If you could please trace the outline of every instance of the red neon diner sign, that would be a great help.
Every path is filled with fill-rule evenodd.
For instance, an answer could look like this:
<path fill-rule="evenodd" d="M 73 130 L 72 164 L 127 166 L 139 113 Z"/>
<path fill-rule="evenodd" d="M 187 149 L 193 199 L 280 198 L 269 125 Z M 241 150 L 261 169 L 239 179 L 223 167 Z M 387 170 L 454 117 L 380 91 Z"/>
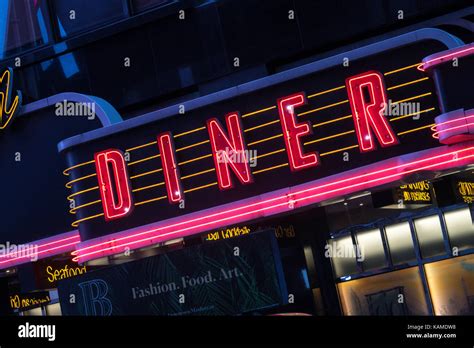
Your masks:
<path fill-rule="evenodd" d="M 364 153 L 376 149 L 376 140 L 383 147 L 395 146 L 399 142 L 384 114 L 385 106 L 387 102 L 386 90 L 382 74 L 374 70 L 346 79 L 348 100 L 351 106 L 360 152 Z M 240 113 L 236 111 L 225 115 L 226 129 L 214 118 L 208 120 L 206 125 L 212 150 L 217 181 L 220 191 L 234 188 L 235 177 L 244 186 L 253 182 L 250 166 L 250 158 L 248 149 L 245 143 Z M 109 221 L 122 218 L 130 214 L 133 206 L 132 192 L 129 182 L 125 159 L 122 152 L 116 149 L 109 149 L 95 154 L 95 162 L 105 220 Z M 297 121 L 296 109 L 306 104 L 306 95 L 302 92 L 277 99 L 279 117 L 290 168 L 294 172 L 310 169 L 323 163 L 316 152 L 305 153 L 302 146 L 305 136 L 312 134 L 312 128 L 309 122 Z M 178 168 L 171 132 L 165 132 L 156 137 L 163 170 L 168 200 L 171 204 L 177 203 L 184 199 L 184 192 L 181 187 L 181 179 Z"/>

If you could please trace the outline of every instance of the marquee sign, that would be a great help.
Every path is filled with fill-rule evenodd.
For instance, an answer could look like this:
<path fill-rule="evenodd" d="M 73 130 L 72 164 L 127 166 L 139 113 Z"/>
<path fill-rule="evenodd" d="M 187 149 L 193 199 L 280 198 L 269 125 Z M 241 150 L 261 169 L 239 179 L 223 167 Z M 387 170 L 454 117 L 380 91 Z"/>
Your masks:
<path fill-rule="evenodd" d="M 103 135 L 91 132 L 89 137 L 77 137 L 64 150 L 71 167 L 64 172 L 68 177 L 67 187 L 73 189 L 69 198 L 75 219 L 73 226 L 78 227 L 83 241 L 76 252 L 79 261 L 121 252 L 128 247 L 133 248 L 275 214 L 399 180 L 411 174 L 426 170 L 437 171 L 473 162 L 474 147 L 465 145 L 442 146 L 432 135 L 436 116 L 440 114 L 433 81 L 423 70 L 421 62 L 424 57 L 446 49 L 439 41 L 425 40 L 352 60 L 348 67 L 338 64 L 272 83 L 263 83 L 261 88 L 242 87 L 239 93 L 186 111 L 186 105 L 177 106 L 175 115 L 166 118 L 144 115 L 142 124 L 134 125 L 132 119 Z"/>

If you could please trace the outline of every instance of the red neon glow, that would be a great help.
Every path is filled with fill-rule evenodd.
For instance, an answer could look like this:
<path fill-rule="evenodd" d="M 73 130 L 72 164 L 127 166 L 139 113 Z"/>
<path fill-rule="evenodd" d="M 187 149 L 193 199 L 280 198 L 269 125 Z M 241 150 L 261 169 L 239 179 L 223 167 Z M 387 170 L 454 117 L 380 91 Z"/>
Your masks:
<path fill-rule="evenodd" d="M 301 141 L 301 137 L 312 134 L 312 130 L 309 124 L 309 122 L 297 123 L 294 108 L 306 104 L 306 98 L 304 92 L 300 92 L 277 100 L 282 129 L 289 160 L 290 167 L 292 171 L 296 171 L 311 167 L 317 166 L 319 163 L 317 152 L 304 154 Z"/>
<path fill-rule="evenodd" d="M 372 151 L 376 149 L 371 129 L 374 130 L 377 138 L 382 147 L 386 147 L 398 144 L 398 140 L 394 132 L 383 114 L 387 104 L 386 90 L 383 81 L 383 74 L 374 70 L 345 79 L 354 122 L 360 150 L 362 152 Z M 366 90 L 367 96 L 363 95 Z"/>
<path fill-rule="evenodd" d="M 76 245 L 80 242 L 80 237 L 78 231 L 74 231 L 62 234 L 46 239 L 28 243 L 22 245 L 29 246 L 27 247 L 15 252 L 10 252 L 4 255 L 0 255 L 0 270 L 24 263 L 31 262 L 33 256 L 37 259 L 42 259 L 42 258 L 64 253 L 73 250 Z M 34 250 L 36 246 L 38 249 Z"/>
<path fill-rule="evenodd" d="M 452 144 L 461 142 L 466 141 L 474 140 L 474 123 L 471 121 L 474 119 L 474 115 L 470 115 L 458 118 L 438 123 L 434 126 L 430 127 L 433 132 L 432 137 L 439 140 L 442 144 Z"/>
<path fill-rule="evenodd" d="M 228 137 L 217 119 L 211 119 L 207 121 L 207 128 L 209 133 L 212 150 L 218 181 L 219 188 L 222 190 L 232 188 L 233 184 L 230 175 L 229 166 L 242 184 L 250 184 L 253 180 L 252 175 L 250 170 L 248 153 L 244 143 L 242 128 L 238 111 L 226 115 L 226 123 L 230 138 Z"/>
<path fill-rule="evenodd" d="M 117 219 L 129 215 L 132 210 L 132 199 L 125 160 L 121 151 L 114 149 L 109 149 L 95 154 L 94 156 L 97 175 L 105 218 L 106 221 Z M 115 184 L 113 185 L 110 171 L 110 167 L 112 167 Z M 117 197 L 116 201 L 113 191 L 115 185 Z"/>
<path fill-rule="evenodd" d="M 76 260 L 84 261 L 121 252 L 123 248 L 132 246 L 136 248 L 204 231 L 209 229 L 284 212 L 300 207 L 390 182 L 401 179 L 405 176 L 418 171 L 429 170 L 442 170 L 458 166 L 470 164 L 474 161 L 474 145 L 470 143 L 432 149 L 419 152 L 415 161 L 412 154 L 398 158 L 394 158 L 345 173 L 318 180 L 292 188 L 281 190 L 265 195 L 265 200 L 260 196 L 202 212 L 189 214 L 187 218 L 176 218 L 160 222 L 154 228 L 148 227 L 142 232 L 138 229 L 115 234 L 115 238 L 101 242 L 89 241 L 82 243 L 82 247 L 73 252 Z"/>
<path fill-rule="evenodd" d="M 171 132 L 166 132 L 159 135 L 157 139 L 157 142 L 161 156 L 162 163 L 165 181 L 166 186 L 168 195 L 168 199 L 170 203 L 177 203 L 181 201 L 183 196 L 178 167 L 177 162 L 175 157 L 174 144 L 172 140 Z"/>
<path fill-rule="evenodd" d="M 436 56 L 433 58 L 425 61 L 417 67 L 417 69 L 424 72 L 427 69 L 447 61 L 454 58 L 459 58 L 473 54 L 474 54 L 474 44 L 471 44 L 456 48 L 448 51 L 440 55 L 439 53 L 431 56 Z"/>

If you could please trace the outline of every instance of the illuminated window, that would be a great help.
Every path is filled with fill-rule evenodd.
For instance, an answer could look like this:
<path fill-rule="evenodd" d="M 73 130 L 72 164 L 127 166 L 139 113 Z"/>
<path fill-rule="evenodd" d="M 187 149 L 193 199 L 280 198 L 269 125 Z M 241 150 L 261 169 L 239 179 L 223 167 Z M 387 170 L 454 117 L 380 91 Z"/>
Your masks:
<path fill-rule="evenodd" d="M 65 38 L 71 35 L 98 27 L 125 18 L 128 14 L 125 1 L 119 0 L 95 1 L 73 0 L 53 0 L 54 11 L 56 16 L 55 21 L 61 38 Z"/>
<path fill-rule="evenodd" d="M 169 0 L 132 0 L 132 4 L 134 12 L 134 13 L 141 12 L 148 10 L 152 8 L 160 6 L 174 2 L 175 1 Z"/>
<path fill-rule="evenodd" d="M 26 0 L 0 0 L 0 60 L 12 54 L 39 46 L 50 42 L 50 32 L 48 15 L 46 2 L 41 0 L 36 1 Z"/>
<path fill-rule="evenodd" d="M 62 316 L 60 304 L 58 303 L 54 303 L 56 304 L 51 304 L 46 306 L 46 315 L 49 316 Z"/>
<path fill-rule="evenodd" d="M 435 315 L 474 315 L 474 255 L 466 255 L 468 256 L 458 257 L 427 264 L 425 266 L 426 275 L 434 308 Z"/>
<path fill-rule="evenodd" d="M 416 258 L 409 224 L 408 222 L 404 222 L 385 227 L 386 238 L 388 243 L 392 262 L 395 265 L 415 260 Z"/>
<path fill-rule="evenodd" d="M 331 258 L 335 276 L 340 277 L 356 273 L 357 272 L 356 255 L 355 249 L 352 240 L 351 236 L 347 236 L 328 241 L 328 248 L 326 251 L 328 252 L 327 256 Z"/>
<path fill-rule="evenodd" d="M 387 266 L 387 264 L 380 231 L 379 229 L 370 230 L 357 233 L 357 240 L 360 252 L 363 269 L 365 271 L 382 268 Z"/>
<path fill-rule="evenodd" d="M 441 228 L 440 220 L 438 215 L 434 215 L 414 220 L 415 227 L 417 236 L 421 251 L 422 257 L 426 258 L 444 254 L 446 253 L 444 245 L 443 236 Z"/>
<path fill-rule="evenodd" d="M 423 287 L 418 267 L 413 267 L 407 269 L 340 283 L 337 286 L 342 308 L 344 315 L 429 315 L 428 311 Z M 405 301 L 399 301 L 401 295 Z"/>
<path fill-rule="evenodd" d="M 474 248 L 474 227 L 472 222 L 470 210 L 467 208 L 463 209 L 457 210 L 444 213 L 444 216 L 451 245 L 452 248 L 456 247 L 459 250 Z"/>

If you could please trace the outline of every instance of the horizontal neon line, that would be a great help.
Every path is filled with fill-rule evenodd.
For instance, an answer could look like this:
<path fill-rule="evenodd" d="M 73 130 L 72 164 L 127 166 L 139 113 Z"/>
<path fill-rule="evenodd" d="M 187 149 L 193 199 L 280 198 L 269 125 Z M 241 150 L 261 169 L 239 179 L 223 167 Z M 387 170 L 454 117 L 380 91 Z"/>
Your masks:
<path fill-rule="evenodd" d="M 135 150 L 150 146 L 158 144 L 157 143 L 157 141 L 153 141 L 145 144 L 140 145 L 130 148 L 126 149 L 126 152 L 131 152 Z"/>
<path fill-rule="evenodd" d="M 136 164 L 144 162 L 152 159 L 159 158 L 160 156 L 160 154 L 156 155 L 155 155 L 144 158 L 136 161 L 130 162 L 126 165 L 131 166 L 136 165 Z"/>
<path fill-rule="evenodd" d="M 429 79 L 429 77 L 425 77 L 420 79 L 419 79 L 404 83 L 395 86 L 389 87 L 387 88 L 387 92 L 388 91 L 400 88 L 406 86 L 418 83 Z"/>
<path fill-rule="evenodd" d="M 203 141 L 190 145 L 180 148 L 176 149 L 176 152 L 178 152 L 188 149 L 205 144 L 211 142 L 208 140 L 204 140 L 206 141 Z"/>
<path fill-rule="evenodd" d="M 349 102 L 348 98 L 347 100 L 345 100 L 328 105 L 317 108 L 304 112 L 297 114 L 297 116 L 303 116 L 308 114 L 313 113 L 326 109 L 336 106 L 344 104 Z"/>
<path fill-rule="evenodd" d="M 244 132 L 249 132 L 263 127 L 277 123 L 281 123 L 280 122 L 279 118 L 278 120 L 271 121 L 264 124 L 259 125 L 254 127 L 249 128 L 244 130 Z"/>
<path fill-rule="evenodd" d="M 406 118 L 408 117 L 417 115 L 428 112 L 435 110 L 435 108 L 433 107 L 428 109 L 422 110 L 416 114 L 416 112 L 414 113 L 409 114 L 400 116 L 399 117 L 389 118 L 389 121 L 394 122 L 392 121 L 397 121 L 397 120 Z"/>
<path fill-rule="evenodd" d="M 208 155 L 201 156 L 193 159 L 188 160 L 178 163 L 179 166 L 194 162 L 205 158 L 212 157 L 212 154 L 208 154 Z"/>
<path fill-rule="evenodd" d="M 183 180 L 200 175 L 211 172 L 214 172 L 215 170 L 215 168 L 211 168 L 211 169 L 206 170 L 196 173 L 188 175 L 181 177 L 181 180 Z"/>
<path fill-rule="evenodd" d="M 384 73 L 384 77 L 385 76 L 396 73 L 409 69 L 416 67 L 417 67 L 422 63 L 417 63 L 412 65 L 411 65 L 397 69 Z"/>
<path fill-rule="evenodd" d="M 74 214 L 79 210 L 85 207 L 97 204 L 101 202 L 100 198 L 99 200 L 94 201 L 87 203 L 81 205 L 73 208 L 69 210 L 70 215 L 71 214 Z"/>
<path fill-rule="evenodd" d="M 280 153 L 282 152 L 286 152 L 286 149 L 279 149 L 281 150 L 276 150 L 265 154 L 259 155 L 256 156 L 251 158 L 250 161 L 252 161 L 256 159 L 262 158 L 273 155 L 274 154 Z"/>
<path fill-rule="evenodd" d="M 347 86 L 344 85 L 342 86 L 341 86 L 326 90 L 312 94 L 306 97 L 309 98 L 307 99 L 313 98 L 317 96 L 325 94 L 342 89 L 343 89 Z"/>
<path fill-rule="evenodd" d="M 247 146 L 250 146 L 265 142 L 271 140 L 284 136 L 282 134 L 278 134 L 274 136 L 273 136 L 263 139 L 256 141 L 253 142 L 248 144 Z"/>
<path fill-rule="evenodd" d="M 392 105 L 408 101 L 420 98 L 431 95 L 433 93 L 429 92 L 424 94 L 423 94 L 408 98 L 391 103 Z"/>
<path fill-rule="evenodd" d="M 307 145 L 323 141 L 346 135 L 350 134 L 355 133 L 355 130 L 351 130 L 349 131 L 343 132 L 333 135 L 322 138 L 317 139 L 307 142 L 304 143 L 304 145 Z"/>
<path fill-rule="evenodd" d="M 431 125 L 424 126 L 409 130 L 398 133 L 397 134 L 397 135 L 401 135 L 410 133 L 415 132 L 419 130 L 420 130 L 431 127 L 432 126 L 436 124 L 429 124 Z"/>
<path fill-rule="evenodd" d="M 173 138 L 176 138 L 190 134 L 203 130 L 207 129 L 205 128 L 207 127 L 201 127 L 191 130 L 180 133 L 173 136 Z"/>
<path fill-rule="evenodd" d="M 232 220 L 234 222 L 259 216 L 264 212 L 279 207 L 285 206 L 285 211 L 292 210 L 295 203 L 307 201 L 303 206 L 339 195 L 343 192 L 353 192 L 364 187 L 373 187 L 385 182 L 391 182 L 411 173 L 434 168 L 446 169 L 451 167 L 451 163 L 471 160 L 474 156 L 473 152 L 474 148 L 470 147 L 450 152 L 445 152 L 438 155 L 432 155 L 410 162 L 406 162 L 382 169 L 377 169 L 371 172 L 365 172 L 361 169 L 363 174 L 346 177 L 323 184 L 314 183 L 312 187 L 303 188 L 308 185 L 300 185 L 300 190 L 265 200 L 239 206 L 203 216 L 197 217 L 163 226 L 159 226 L 146 231 L 127 235 L 77 249 L 73 254 L 77 255 L 76 260 L 84 261 L 89 256 L 110 251 L 107 255 L 116 253 L 119 248 L 157 239 L 173 239 L 173 235 L 186 236 L 214 226 L 219 226 Z M 151 237 L 117 244 L 117 242 L 139 237 L 145 235 L 149 235 L 155 233 Z M 352 184 L 320 192 L 319 191 L 327 187 L 335 187 L 347 182 Z M 265 216 L 273 215 L 282 211 L 281 209 L 272 213 L 266 213 Z M 155 234 L 163 230 L 171 230 L 171 232 Z M 468 152 L 464 158 L 458 155 L 464 152 Z M 111 247 L 96 249 L 113 243 Z M 442 157 L 449 159 L 441 163 Z M 178 230 L 178 226 L 188 226 Z M 84 251 L 93 249 L 94 250 L 86 253 Z M 393 159 L 386 163 L 394 163 Z M 437 152 L 435 147 L 431 152 Z M 386 172 L 385 176 L 378 175 Z M 272 206 L 268 204 L 276 201 Z M 276 202 L 284 200 L 281 204 Z M 240 213 L 237 211 L 245 211 Z"/>
<path fill-rule="evenodd" d="M 76 179 L 68 182 L 64 185 L 68 188 L 72 188 L 71 184 L 96 176 L 96 173 L 92 173 L 94 174 L 87 175 Z"/>
<path fill-rule="evenodd" d="M 104 213 L 100 213 L 95 215 L 87 217 L 74 221 L 71 225 L 74 227 L 78 227 L 80 223 L 84 222 L 85 221 L 99 217 L 104 215 Z"/>
<path fill-rule="evenodd" d="M 131 190 L 133 191 L 131 192 L 137 192 L 149 189 L 154 187 L 158 187 L 161 186 L 165 184 L 165 182 L 162 182 L 154 184 L 139 188 Z"/>
<path fill-rule="evenodd" d="M 252 112 L 244 114 L 240 117 L 244 118 L 248 117 L 265 112 L 271 110 L 276 109 L 276 106 L 272 106 L 270 107 L 269 107 Z"/>
<path fill-rule="evenodd" d="M 96 186 L 94 187 L 77 192 L 72 194 L 67 197 L 67 200 L 72 201 L 75 196 L 85 193 L 95 190 L 99 189 L 99 186 Z"/>
<path fill-rule="evenodd" d="M 160 197 L 147 200 L 135 203 L 134 205 L 137 206 L 153 202 L 165 199 L 168 197 L 165 195 Z"/>
<path fill-rule="evenodd" d="M 139 174 L 135 175 L 130 177 L 130 179 L 133 179 L 131 180 L 144 176 L 149 175 L 155 173 L 161 172 L 164 169 L 160 168 L 159 169 L 153 170 Z"/>
<path fill-rule="evenodd" d="M 65 176 L 69 176 L 69 172 L 74 169 L 90 164 L 94 163 L 94 160 L 92 160 L 90 161 L 78 164 L 75 165 L 65 169 L 63 172 L 63 173 Z"/>
<path fill-rule="evenodd" d="M 283 164 L 272 166 L 272 167 L 259 170 L 253 172 L 253 174 L 257 174 L 268 171 L 276 169 L 283 167 L 288 166 L 288 163 L 283 163 Z"/>
<path fill-rule="evenodd" d="M 312 127 L 314 128 L 318 127 L 332 123 L 340 121 L 345 119 L 352 118 L 352 114 L 350 115 L 349 115 L 341 117 L 327 121 L 315 124 L 314 123 Z"/>
<path fill-rule="evenodd" d="M 198 187 L 190 189 L 184 191 L 184 193 L 187 193 L 202 189 L 217 185 L 218 183 L 216 182 L 214 182 L 212 183 Z"/>
<path fill-rule="evenodd" d="M 321 157 L 329 155 L 340 152 L 351 149 L 360 147 L 358 146 L 360 145 L 352 145 L 354 146 L 350 146 L 343 148 L 323 153 L 320 154 Z"/>

